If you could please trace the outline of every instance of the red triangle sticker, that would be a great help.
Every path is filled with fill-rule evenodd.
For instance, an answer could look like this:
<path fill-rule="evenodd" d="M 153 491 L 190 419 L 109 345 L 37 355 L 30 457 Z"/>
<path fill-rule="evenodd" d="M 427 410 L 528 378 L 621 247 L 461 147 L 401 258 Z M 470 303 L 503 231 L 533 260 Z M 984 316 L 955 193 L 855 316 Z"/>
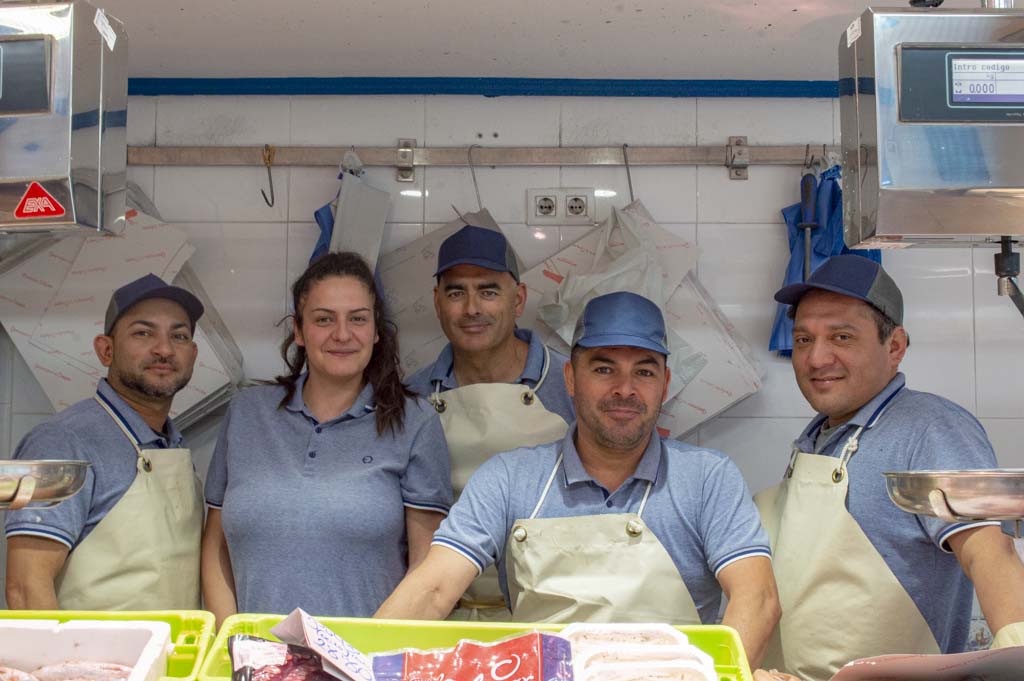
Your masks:
<path fill-rule="evenodd" d="M 37 181 L 32 181 L 19 203 L 14 214 L 17 219 L 25 219 L 49 217 L 60 217 L 65 215 L 65 208 L 44 188 Z"/>

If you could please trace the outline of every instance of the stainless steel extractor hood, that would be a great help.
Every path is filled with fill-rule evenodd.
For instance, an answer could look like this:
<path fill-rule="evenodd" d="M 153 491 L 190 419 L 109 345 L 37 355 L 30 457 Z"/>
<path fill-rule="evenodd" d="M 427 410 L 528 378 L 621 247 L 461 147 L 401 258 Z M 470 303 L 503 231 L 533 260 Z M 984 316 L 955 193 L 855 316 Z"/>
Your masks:
<path fill-rule="evenodd" d="M 119 233 L 124 229 L 126 170 L 127 37 L 120 22 L 82 0 L 66 2 L 0 2 L 0 233 L 73 231 L 85 228 Z"/>
<path fill-rule="evenodd" d="M 852 247 L 898 247 L 912 245 L 962 245 L 1024 235 L 1024 12 L 1012 9 L 870 9 L 852 23 L 839 42 L 840 108 L 844 179 L 844 222 L 846 243 Z"/>

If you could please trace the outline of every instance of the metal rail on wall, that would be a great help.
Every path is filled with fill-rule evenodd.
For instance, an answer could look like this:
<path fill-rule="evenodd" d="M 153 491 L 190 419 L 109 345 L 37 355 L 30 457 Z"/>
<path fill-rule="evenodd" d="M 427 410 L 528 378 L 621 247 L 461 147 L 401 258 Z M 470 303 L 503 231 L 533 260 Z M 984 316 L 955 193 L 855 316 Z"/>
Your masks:
<path fill-rule="evenodd" d="M 839 150 L 831 145 L 750 146 L 744 137 L 731 137 L 727 145 L 693 146 L 628 146 L 628 160 L 624 146 L 581 147 L 489 147 L 473 145 L 472 162 L 475 167 L 544 166 L 624 166 L 628 162 L 628 166 L 719 166 L 728 168 L 732 179 L 746 179 L 746 168 L 753 165 L 780 165 L 803 166 L 818 156 L 824 157 Z M 417 167 L 468 167 L 470 163 L 467 147 L 416 147 L 414 140 L 402 139 L 397 147 L 309 147 L 265 145 L 246 147 L 204 146 L 160 146 L 127 148 L 129 165 L 169 166 L 266 166 L 266 150 L 272 150 L 273 166 L 337 167 L 345 151 L 354 151 L 366 167 L 396 167 L 398 181 L 413 181 Z"/>

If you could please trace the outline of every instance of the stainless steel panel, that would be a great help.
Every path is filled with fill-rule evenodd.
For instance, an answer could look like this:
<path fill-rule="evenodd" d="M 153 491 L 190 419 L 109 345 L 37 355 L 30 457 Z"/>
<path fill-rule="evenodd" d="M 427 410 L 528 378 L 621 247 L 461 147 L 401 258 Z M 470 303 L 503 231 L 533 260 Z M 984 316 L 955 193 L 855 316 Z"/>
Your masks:
<path fill-rule="evenodd" d="M 1024 11 L 997 9 L 953 10 L 871 9 L 860 17 L 861 36 L 849 44 L 845 33 L 839 43 L 841 133 L 844 164 L 844 222 L 846 243 L 851 246 L 869 247 L 917 244 L 954 245 L 1000 235 L 1024 235 L 1024 123 L 959 122 L 951 123 L 912 122 L 900 120 L 899 58 L 902 48 L 921 45 L 958 49 L 978 47 L 1024 49 Z M 946 80 L 922 85 L 946 90 Z"/>
<path fill-rule="evenodd" d="M 119 232 L 124 228 L 125 192 L 127 76 L 127 37 L 119 21 L 105 15 L 114 41 L 108 43 L 95 24 L 98 9 L 81 0 L 66 2 L 0 2 L 0 42 L 41 36 L 47 42 L 50 64 L 50 105 L 47 111 L 0 116 L 0 233 L 77 230 L 84 227 Z M 33 181 L 39 183 L 66 211 L 61 217 L 17 218 L 14 212 Z"/>

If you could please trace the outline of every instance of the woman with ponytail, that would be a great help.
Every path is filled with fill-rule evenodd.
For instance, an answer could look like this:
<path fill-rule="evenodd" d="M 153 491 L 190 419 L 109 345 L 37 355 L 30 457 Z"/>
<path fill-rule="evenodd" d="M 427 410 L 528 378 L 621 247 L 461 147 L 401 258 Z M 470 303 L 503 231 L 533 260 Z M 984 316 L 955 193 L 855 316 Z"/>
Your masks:
<path fill-rule="evenodd" d="M 452 503 L 449 457 L 441 424 L 433 408 L 413 396 L 402 383 L 396 327 L 388 320 L 370 268 L 357 253 L 330 253 L 313 262 L 292 286 L 293 326 L 281 350 L 288 371 L 273 384 L 246 389 L 233 399 L 223 423 L 207 477 L 205 493 L 209 510 L 202 544 L 202 580 L 205 605 L 221 621 L 233 612 L 288 613 L 297 606 L 317 615 L 369 617 L 428 550 L 432 535 Z"/>

